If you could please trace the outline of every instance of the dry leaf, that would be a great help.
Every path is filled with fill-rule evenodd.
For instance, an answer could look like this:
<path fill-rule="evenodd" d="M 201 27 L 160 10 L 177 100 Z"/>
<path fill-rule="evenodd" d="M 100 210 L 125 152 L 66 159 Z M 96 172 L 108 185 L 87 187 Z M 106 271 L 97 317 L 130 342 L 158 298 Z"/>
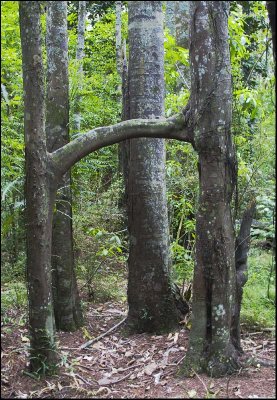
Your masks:
<path fill-rule="evenodd" d="M 196 396 L 197 394 L 197 392 L 193 389 L 187 392 L 190 399 L 191 398 L 192 398 Z"/>
<path fill-rule="evenodd" d="M 57 386 L 59 391 L 61 391 L 63 389 L 62 385 L 58 382 L 57 381 Z"/>
<path fill-rule="evenodd" d="M 150 376 L 157 368 L 157 364 L 154 362 L 151 363 L 144 367 L 144 372 L 148 375 Z"/>
<path fill-rule="evenodd" d="M 97 383 L 101 386 L 109 385 L 112 381 L 106 377 L 103 378 L 97 381 Z"/>
<path fill-rule="evenodd" d="M 178 340 L 179 333 L 177 331 L 174 336 L 174 344 L 176 344 Z"/>
<path fill-rule="evenodd" d="M 92 347 L 93 348 L 99 350 L 100 349 L 104 349 L 103 345 L 99 342 L 97 342 L 93 344 Z"/>
<path fill-rule="evenodd" d="M 131 351 L 126 351 L 125 356 L 128 357 L 132 356 L 134 353 Z"/>

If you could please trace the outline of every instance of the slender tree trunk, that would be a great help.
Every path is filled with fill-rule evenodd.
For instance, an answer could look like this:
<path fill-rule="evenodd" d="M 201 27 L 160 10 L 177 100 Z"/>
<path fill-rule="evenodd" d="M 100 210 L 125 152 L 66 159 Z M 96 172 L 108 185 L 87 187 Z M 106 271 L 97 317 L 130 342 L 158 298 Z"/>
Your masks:
<path fill-rule="evenodd" d="M 176 1 L 166 1 L 165 23 L 165 25 L 169 30 L 170 35 L 174 36 L 175 38 L 176 34 L 176 25 L 175 20 L 176 16 L 175 15 Z"/>
<path fill-rule="evenodd" d="M 243 352 L 241 345 L 240 319 L 241 305 L 243 292 L 243 288 L 246 283 L 248 278 L 247 274 L 248 270 L 247 261 L 250 244 L 250 236 L 251 226 L 256 207 L 253 201 L 243 214 L 239 234 L 236 240 L 235 258 L 236 272 L 236 300 L 235 300 L 232 318 L 232 324 L 231 333 L 232 341 L 236 349 L 241 353 Z"/>
<path fill-rule="evenodd" d="M 274 1 L 266 1 L 266 5 L 268 12 L 269 20 L 272 34 L 273 52 L 274 61 L 276 62 L 276 2 Z"/>
<path fill-rule="evenodd" d="M 56 326 L 57 330 L 70 331 L 74 331 L 83 323 L 74 267 L 73 243 L 72 228 L 72 214 L 71 177 L 70 170 L 63 175 L 58 187 L 55 211 L 53 218 L 52 245 L 52 260 L 54 309 Z M 68 56 L 67 13 L 67 1 L 49 1 L 47 4 L 47 29 L 46 33 L 47 57 L 47 87 L 46 120 L 47 148 L 49 152 L 53 152 L 69 142 L 69 133 Z"/>
<path fill-rule="evenodd" d="M 189 15 L 189 2 L 187 1 L 176 1 L 175 10 L 175 23 L 176 37 L 176 41 L 177 45 L 187 49 L 189 48 L 189 24 L 190 20 Z"/>
<path fill-rule="evenodd" d="M 80 107 L 81 97 L 80 93 L 82 89 L 83 83 L 83 69 L 84 47 L 85 26 L 86 14 L 86 1 L 79 1 L 78 18 L 78 34 L 77 41 L 76 58 L 78 65 L 78 80 L 79 80 L 77 89 L 77 93 L 74 102 L 73 130 L 75 132 L 80 132 L 81 128 L 81 118 Z"/>
<path fill-rule="evenodd" d="M 131 330 L 139 332 L 147 332 L 168 330 L 176 326 L 178 319 L 171 290 L 168 266 L 169 250 L 168 235 L 169 237 L 165 180 L 165 145 L 164 140 L 148 139 L 136 139 L 129 141 L 128 201 L 128 223 L 130 242 L 128 265 L 129 270 L 128 285 L 128 301 L 129 309 L 127 322 Z M 162 1 L 131 1 L 129 5 L 129 82 L 130 118 L 160 118 L 164 112 L 164 66 Z"/>
<path fill-rule="evenodd" d="M 52 211 L 55 189 L 51 183 L 51 168 L 49 168 L 46 150 L 44 115 L 44 88 L 43 65 L 41 50 L 40 3 L 32 1 L 22 1 L 19 3 L 22 52 L 23 80 L 24 88 L 24 118 L 26 169 L 26 212 L 27 234 L 27 266 L 29 313 L 30 343 L 30 370 L 42 373 L 50 372 L 55 367 L 57 360 L 54 337 L 55 324 L 52 303 L 51 278 L 51 244 L 52 222 Z M 46 364 L 47 370 L 43 369 Z"/>
<path fill-rule="evenodd" d="M 236 299 L 235 241 L 230 204 L 236 177 L 236 166 L 235 155 L 230 132 L 232 107 L 231 102 L 232 95 L 227 21 L 229 8 L 228 2 L 223 1 L 217 2 L 193 1 L 191 5 L 191 42 L 190 47 L 192 90 L 190 106 L 193 114 L 199 115 L 194 120 L 194 133 L 195 147 L 199 155 L 199 167 L 200 189 L 199 208 L 196 220 L 196 261 L 193 284 L 192 325 L 189 342 L 189 347 L 184 366 L 185 373 L 203 369 L 214 376 L 219 376 L 237 369 L 237 354 L 233 345 L 230 332 L 233 306 Z"/>

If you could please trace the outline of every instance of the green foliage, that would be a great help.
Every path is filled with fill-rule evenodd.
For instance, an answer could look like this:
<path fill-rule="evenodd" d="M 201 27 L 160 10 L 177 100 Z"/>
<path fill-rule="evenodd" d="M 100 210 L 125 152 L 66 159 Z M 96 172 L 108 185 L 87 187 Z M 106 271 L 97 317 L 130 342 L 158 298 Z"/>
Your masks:
<path fill-rule="evenodd" d="M 241 321 L 250 326 L 254 325 L 258 327 L 270 327 L 275 326 L 275 303 L 276 299 L 275 288 L 275 269 L 270 275 L 271 268 L 274 261 L 272 257 L 272 252 L 263 251 L 255 249 L 250 251 L 248 263 L 248 280 L 244 288 L 241 315 Z M 268 282 L 269 286 L 269 291 L 268 288 Z"/>

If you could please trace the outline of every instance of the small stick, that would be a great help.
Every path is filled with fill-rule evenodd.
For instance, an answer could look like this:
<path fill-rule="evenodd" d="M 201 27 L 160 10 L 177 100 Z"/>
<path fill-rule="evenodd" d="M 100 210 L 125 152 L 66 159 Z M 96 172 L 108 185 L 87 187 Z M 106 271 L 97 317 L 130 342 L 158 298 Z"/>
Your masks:
<path fill-rule="evenodd" d="M 127 317 L 124 318 L 124 319 L 117 324 L 115 325 L 107 331 L 95 338 L 90 340 L 79 347 L 79 350 L 83 349 L 90 346 L 95 343 L 102 339 L 102 338 L 106 336 L 110 333 L 116 329 L 126 321 Z"/>

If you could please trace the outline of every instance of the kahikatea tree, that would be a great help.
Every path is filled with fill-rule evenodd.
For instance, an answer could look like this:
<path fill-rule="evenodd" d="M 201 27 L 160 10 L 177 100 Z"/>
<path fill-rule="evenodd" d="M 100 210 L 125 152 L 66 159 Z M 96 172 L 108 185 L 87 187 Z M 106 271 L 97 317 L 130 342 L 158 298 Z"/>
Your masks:
<path fill-rule="evenodd" d="M 69 171 L 63 175 L 58 185 L 56 204 L 53 218 L 52 249 L 52 256 L 51 260 L 53 276 L 53 295 L 55 320 L 57 329 L 67 331 L 73 331 L 79 327 L 82 323 L 82 316 L 75 274 L 74 265 L 72 226 L 72 207 L 71 184 L 71 175 Z M 46 38 L 47 60 L 47 87 L 46 110 L 46 128 L 47 150 L 52 152 L 69 142 L 69 132 L 68 57 L 67 12 L 67 1 L 49 1 L 47 4 L 47 21 Z"/>
<path fill-rule="evenodd" d="M 128 275 L 128 314 L 127 323 L 130 329 L 137 332 L 158 332 L 172 329 L 178 322 L 177 310 L 175 306 L 169 279 L 169 234 L 165 179 L 165 143 L 163 139 L 152 139 L 141 138 L 128 141 L 128 159 L 125 165 L 127 180 L 127 203 L 129 242 Z M 131 1 L 128 8 L 129 62 L 128 67 L 129 95 L 129 118 L 161 118 L 164 113 L 164 62 L 162 1 Z"/>
<path fill-rule="evenodd" d="M 200 206 L 197 217 L 196 266 L 194 280 L 193 315 L 188 354 L 184 366 L 187 371 L 203 369 L 218 376 L 237 368 L 237 354 L 230 334 L 232 311 L 236 294 L 235 243 L 231 215 L 230 203 L 236 176 L 236 165 L 230 130 L 231 118 L 231 81 L 227 23 L 229 2 L 205 2 L 199 1 L 191 3 L 191 37 L 190 52 L 192 88 L 190 100 L 183 112 L 169 119 L 134 119 L 110 126 L 97 128 L 84 134 L 50 154 L 46 151 L 44 115 L 43 67 L 40 42 L 41 38 L 38 2 L 22 1 L 20 5 L 20 18 L 23 64 L 24 98 L 25 107 L 24 122 L 26 147 L 27 243 L 27 259 L 31 348 L 31 370 L 42 370 L 42 366 L 52 367 L 56 360 L 50 270 L 52 215 L 57 183 L 63 174 L 79 160 L 95 150 L 123 140 L 144 137 L 170 138 L 192 143 L 199 154 L 200 190 Z"/>

